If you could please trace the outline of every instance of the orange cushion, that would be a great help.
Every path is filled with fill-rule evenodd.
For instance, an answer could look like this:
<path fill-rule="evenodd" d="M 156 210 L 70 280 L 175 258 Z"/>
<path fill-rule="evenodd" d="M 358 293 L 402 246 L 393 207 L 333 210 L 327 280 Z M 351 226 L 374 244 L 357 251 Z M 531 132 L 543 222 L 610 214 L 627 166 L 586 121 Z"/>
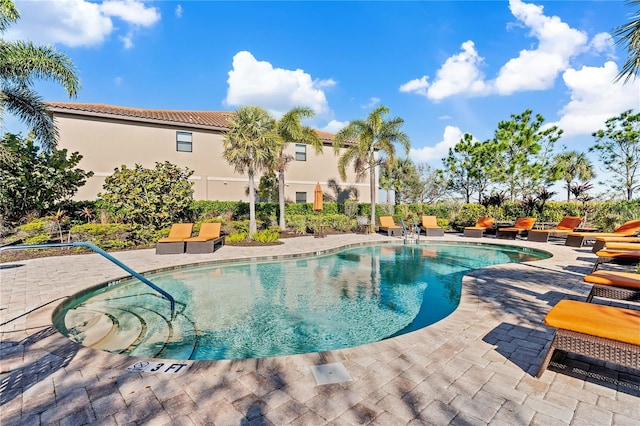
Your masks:
<path fill-rule="evenodd" d="M 611 257 L 629 259 L 640 259 L 640 251 L 620 251 L 604 250 L 600 250 L 595 254 L 599 257 Z"/>
<path fill-rule="evenodd" d="M 380 219 L 380 226 L 384 228 L 399 228 L 399 226 L 394 223 L 393 218 L 392 216 L 380 216 L 379 221 Z"/>
<path fill-rule="evenodd" d="M 598 237 L 610 237 L 621 236 L 618 234 L 611 233 L 595 232 L 572 232 L 568 235 L 570 236 L 589 237 L 593 237 L 593 240 L 594 239 Z"/>
<path fill-rule="evenodd" d="M 422 227 L 425 228 L 438 228 L 437 220 L 436 216 L 422 216 Z"/>
<path fill-rule="evenodd" d="M 475 227 L 469 227 L 473 229 L 476 228 L 490 228 L 494 225 L 495 219 L 491 217 L 482 217 L 477 220 Z"/>
<path fill-rule="evenodd" d="M 640 274 L 626 272 L 622 272 L 599 270 L 587 275 L 582 279 L 586 282 L 596 284 L 617 286 L 632 289 L 640 289 Z"/>
<path fill-rule="evenodd" d="M 633 235 L 637 232 L 640 231 L 640 220 L 632 220 L 625 223 L 613 231 L 615 234 L 628 235 Z"/>
<path fill-rule="evenodd" d="M 169 237 L 165 237 L 158 240 L 159 243 L 176 242 L 182 242 L 186 240 L 187 239 L 181 238 Z"/>
<path fill-rule="evenodd" d="M 582 221 L 582 217 L 565 216 L 556 227 L 555 229 L 558 230 L 570 230 L 572 231 L 579 226 L 579 225 Z"/>
<path fill-rule="evenodd" d="M 191 237 L 193 227 L 193 223 L 182 223 L 178 224 L 173 224 L 170 230 L 168 237 L 171 238 L 176 238 L 185 239 Z"/>
<path fill-rule="evenodd" d="M 570 300 L 561 300 L 547 314 L 544 321 L 547 325 L 552 327 L 628 343 L 640 346 L 640 311 Z"/>
<path fill-rule="evenodd" d="M 597 236 L 596 241 L 605 242 L 603 243 L 616 242 L 636 243 L 640 243 L 640 237 L 629 237 L 617 236 L 615 237 L 598 237 Z"/>
<path fill-rule="evenodd" d="M 614 250 L 625 250 L 629 251 L 640 250 L 640 244 L 638 243 L 633 243 L 613 242 L 607 242 L 606 245 L 606 249 L 609 250 L 609 249 Z"/>
<path fill-rule="evenodd" d="M 518 218 L 516 222 L 513 227 L 514 228 L 522 229 L 527 230 L 532 229 L 533 226 L 536 220 L 535 218 Z"/>

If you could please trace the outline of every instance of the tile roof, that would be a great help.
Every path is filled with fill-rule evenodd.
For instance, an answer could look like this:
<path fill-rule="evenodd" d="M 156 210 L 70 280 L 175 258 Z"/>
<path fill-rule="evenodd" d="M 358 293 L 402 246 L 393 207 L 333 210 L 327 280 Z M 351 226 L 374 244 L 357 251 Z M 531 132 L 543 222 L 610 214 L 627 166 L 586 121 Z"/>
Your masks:
<path fill-rule="evenodd" d="M 228 120 L 236 114 L 232 111 L 194 111 L 172 110 L 157 110 L 134 108 L 101 104 L 70 103 L 60 102 L 45 102 L 49 109 L 55 113 L 62 113 L 108 117 L 127 120 L 137 121 L 171 123 L 223 130 L 229 130 Z M 328 132 L 315 130 L 323 141 L 331 141 L 334 135 Z"/>

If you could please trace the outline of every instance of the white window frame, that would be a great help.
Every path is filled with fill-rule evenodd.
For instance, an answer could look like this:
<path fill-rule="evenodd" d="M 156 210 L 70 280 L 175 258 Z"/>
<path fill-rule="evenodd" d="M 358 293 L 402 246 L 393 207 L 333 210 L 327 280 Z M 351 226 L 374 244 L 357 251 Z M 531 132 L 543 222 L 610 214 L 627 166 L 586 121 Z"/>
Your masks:
<path fill-rule="evenodd" d="M 296 199 L 296 204 L 303 204 L 307 203 L 307 193 L 305 192 L 297 192 L 295 193 Z M 304 200 L 302 200 L 301 195 L 302 194 L 304 194 Z"/>
<path fill-rule="evenodd" d="M 306 156 L 307 158 L 306 151 L 306 144 L 295 144 L 295 160 L 298 161 L 306 161 Z"/>
<path fill-rule="evenodd" d="M 191 132 L 177 131 L 176 134 L 176 150 L 179 152 L 193 152 L 193 136 Z"/>

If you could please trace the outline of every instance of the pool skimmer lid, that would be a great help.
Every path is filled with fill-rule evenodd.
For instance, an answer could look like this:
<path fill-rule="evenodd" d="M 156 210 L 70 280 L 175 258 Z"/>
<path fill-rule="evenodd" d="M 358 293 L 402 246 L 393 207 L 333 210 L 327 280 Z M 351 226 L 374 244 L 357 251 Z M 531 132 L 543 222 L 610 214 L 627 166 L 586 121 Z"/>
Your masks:
<path fill-rule="evenodd" d="M 353 381 L 353 379 L 345 367 L 341 362 L 311 366 L 310 368 L 317 385 L 321 385 L 339 383 Z"/>

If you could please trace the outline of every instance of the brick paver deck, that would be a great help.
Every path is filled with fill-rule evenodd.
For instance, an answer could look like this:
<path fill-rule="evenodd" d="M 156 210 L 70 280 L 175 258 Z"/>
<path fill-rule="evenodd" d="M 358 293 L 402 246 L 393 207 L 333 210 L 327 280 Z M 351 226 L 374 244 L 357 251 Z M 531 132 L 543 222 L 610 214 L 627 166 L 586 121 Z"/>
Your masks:
<path fill-rule="evenodd" d="M 426 425 L 539 424 L 640 425 L 640 372 L 590 361 L 580 357 L 569 357 L 557 363 L 536 380 L 535 373 L 554 332 L 541 322 L 547 311 L 562 298 L 584 299 L 590 287 L 581 281 L 596 257 L 587 249 L 577 249 L 554 244 L 501 241 L 486 238 L 481 241 L 544 248 L 555 255 L 550 259 L 526 264 L 496 265 L 465 276 L 460 306 L 453 314 L 433 325 L 410 334 L 354 348 L 310 354 L 236 361 L 183 361 L 189 365 L 184 373 L 135 373 L 124 370 L 138 359 L 81 347 L 59 334 L 50 323 L 53 309 L 65 298 L 85 288 L 125 275 L 117 267 L 96 254 L 55 257 L 0 264 L 0 421 L 1 425 L 45 424 L 76 425 L 86 424 L 257 425 Z M 153 250 L 118 252 L 113 255 L 135 270 L 142 272 L 168 266 L 219 259 L 248 258 L 320 251 L 352 243 L 390 239 L 379 235 L 333 235 L 323 238 L 304 237 L 284 240 L 284 245 L 256 248 L 226 246 L 212 254 L 156 256 Z M 316 386 L 309 367 L 341 361 L 353 378 L 351 382 Z M 458 235 L 429 239 L 466 241 Z"/>

